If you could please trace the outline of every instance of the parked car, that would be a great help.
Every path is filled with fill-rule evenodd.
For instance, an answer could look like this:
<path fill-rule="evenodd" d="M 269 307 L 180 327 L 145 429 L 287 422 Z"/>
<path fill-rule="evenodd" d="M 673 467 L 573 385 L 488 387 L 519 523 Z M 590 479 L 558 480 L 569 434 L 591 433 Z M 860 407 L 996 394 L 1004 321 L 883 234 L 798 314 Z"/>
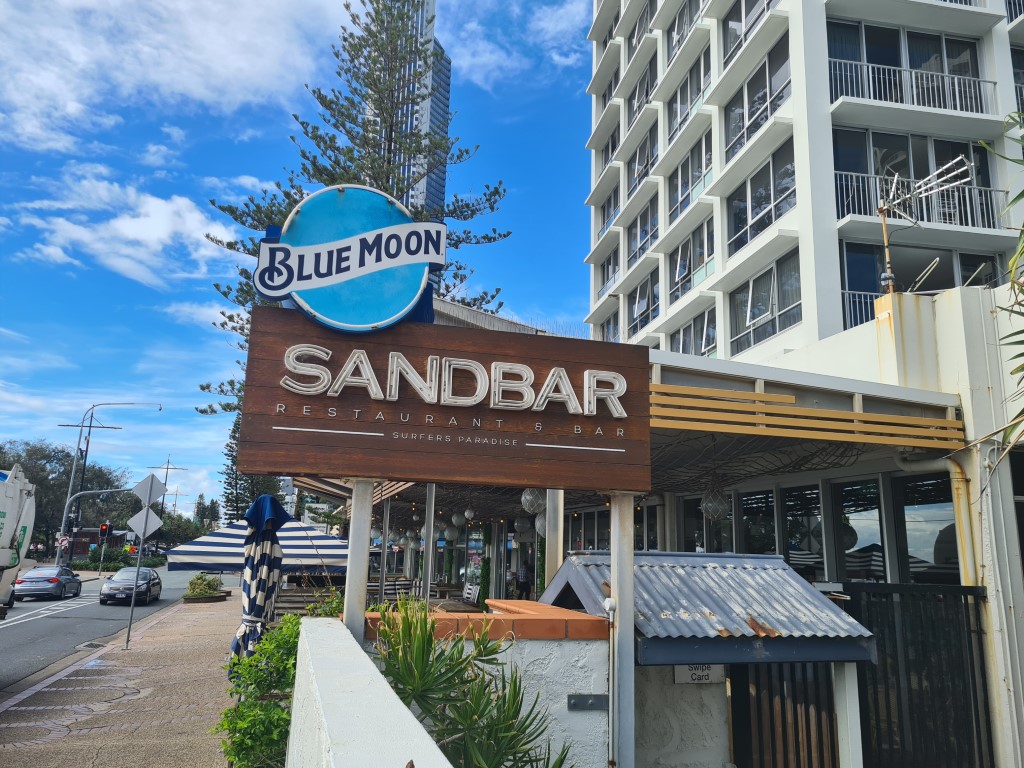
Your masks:
<path fill-rule="evenodd" d="M 14 589 L 14 601 L 21 601 L 26 597 L 47 597 L 60 599 L 70 596 L 77 596 L 81 594 L 82 583 L 78 575 L 68 568 L 63 566 L 38 566 L 22 574 L 15 580 Z"/>
<path fill-rule="evenodd" d="M 101 589 L 98 602 L 103 605 L 116 601 L 131 601 L 133 592 L 137 594 L 136 601 L 148 605 L 150 601 L 160 599 L 162 588 L 162 582 L 158 573 L 154 570 L 147 568 L 143 568 L 138 571 L 138 581 L 136 582 L 137 569 L 133 567 L 125 567 L 108 577 Z"/>

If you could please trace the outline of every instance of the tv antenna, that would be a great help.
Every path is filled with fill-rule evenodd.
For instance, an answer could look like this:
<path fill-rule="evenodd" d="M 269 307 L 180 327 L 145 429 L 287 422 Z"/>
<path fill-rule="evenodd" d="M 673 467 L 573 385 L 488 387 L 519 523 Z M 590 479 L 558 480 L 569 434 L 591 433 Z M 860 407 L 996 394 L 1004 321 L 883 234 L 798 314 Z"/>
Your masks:
<path fill-rule="evenodd" d="M 973 165 L 961 154 L 956 158 L 922 179 L 912 182 L 906 179 L 901 179 L 898 173 L 894 175 L 885 196 L 881 199 L 877 211 L 882 223 L 885 269 L 881 276 L 881 283 L 886 293 L 893 294 L 895 279 L 892 268 L 887 221 L 889 215 L 897 215 L 917 225 L 918 221 L 911 213 L 917 200 L 942 193 L 968 184 L 973 178 Z M 918 278 L 918 284 L 924 279 L 925 275 Z"/>

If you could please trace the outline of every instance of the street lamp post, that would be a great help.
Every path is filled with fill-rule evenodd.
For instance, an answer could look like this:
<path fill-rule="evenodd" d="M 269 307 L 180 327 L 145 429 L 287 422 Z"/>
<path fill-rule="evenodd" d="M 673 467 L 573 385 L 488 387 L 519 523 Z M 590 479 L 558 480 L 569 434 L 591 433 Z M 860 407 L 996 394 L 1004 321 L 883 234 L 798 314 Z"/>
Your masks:
<path fill-rule="evenodd" d="M 87 443 L 91 436 L 91 432 L 94 427 L 93 418 L 96 409 L 100 407 L 149 407 L 156 406 L 158 411 L 162 411 L 162 404 L 158 403 L 138 402 L 105 402 L 91 405 L 86 411 L 78 424 L 79 430 L 69 482 L 68 492 L 60 529 L 59 537 L 67 536 L 67 526 L 71 501 L 74 494 L 74 483 L 78 465 L 78 458 L 81 451 L 82 436 L 86 426 L 86 419 L 90 420 L 88 424 Z M 55 563 L 60 565 L 62 548 L 58 547 Z M 84 482 L 84 461 L 83 463 L 83 484 Z"/>

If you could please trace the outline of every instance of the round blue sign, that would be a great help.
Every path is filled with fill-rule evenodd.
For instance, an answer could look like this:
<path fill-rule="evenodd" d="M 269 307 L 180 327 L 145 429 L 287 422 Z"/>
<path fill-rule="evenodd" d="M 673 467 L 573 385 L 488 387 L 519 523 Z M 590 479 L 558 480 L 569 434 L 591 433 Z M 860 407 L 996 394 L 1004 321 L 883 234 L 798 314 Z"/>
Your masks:
<path fill-rule="evenodd" d="M 326 188 L 307 197 L 291 212 L 278 237 L 270 230 L 261 244 L 258 266 L 252 276 L 258 293 L 275 301 L 290 297 L 299 308 L 316 321 L 334 329 L 351 332 L 368 332 L 395 324 L 413 310 L 428 287 L 431 264 L 445 264 L 446 226 L 436 222 L 415 222 L 404 207 L 390 196 L 368 187 L 345 185 Z"/>

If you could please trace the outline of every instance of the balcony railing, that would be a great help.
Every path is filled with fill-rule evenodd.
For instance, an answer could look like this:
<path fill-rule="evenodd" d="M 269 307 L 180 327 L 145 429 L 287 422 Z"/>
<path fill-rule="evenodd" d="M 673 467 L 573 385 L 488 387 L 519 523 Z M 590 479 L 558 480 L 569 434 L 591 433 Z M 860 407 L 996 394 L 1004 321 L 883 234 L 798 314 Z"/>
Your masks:
<path fill-rule="evenodd" d="M 599 289 L 597 294 L 598 298 L 602 298 L 610 289 L 618 279 L 619 274 L 618 269 L 608 276 L 607 280 L 604 283 Z"/>
<path fill-rule="evenodd" d="M 743 23 L 742 29 L 737 32 L 731 46 L 725 53 L 723 66 L 727 66 L 749 40 L 760 24 L 766 17 L 768 12 L 778 4 L 781 0 L 756 0 L 752 2 L 746 0 L 747 9 Z M 731 23 L 727 19 L 726 26 Z M 728 37 L 725 42 L 729 42 Z"/>
<path fill-rule="evenodd" d="M 698 95 L 686 108 L 673 123 L 670 127 L 669 134 L 669 142 L 671 142 L 696 111 L 700 109 L 703 105 L 710 87 L 710 74 L 702 84 L 702 90 Z"/>
<path fill-rule="evenodd" d="M 912 193 L 916 181 L 859 173 L 835 172 L 837 215 L 841 219 L 848 215 L 877 216 L 880 198 L 891 196 L 893 183 L 898 185 L 897 194 L 901 197 L 906 196 L 901 212 L 919 222 L 980 228 L 1001 229 L 1004 225 L 1002 213 L 1007 204 L 1007 193 L 1003 190 L 972 186 L 953 187 L 924 197 L 916 197 Z"/>
<path fill-rule="evenodd" d="M 1024 15 L 1024 0 L 1006 0 L 1006 5 L 1008 20 L 1011 22 L 1018 18 L 1019 16 Z"/>
<path fill-rule="evenodd" d="M 1024 111 L 1024 85 L 1020 84 L 1015 85 L 1016 96 L 1016 100 L 1018 111 Z"/>
<path fill-rule="evenodd" d="M 605 220 L 598 233 L 598 240 L 606 233 L 617 216 L 621 208 L 617 207 L 610 212 L 608 218 Z"/>
<path fill-rule="evenodd" d="M 849 329 L 874 320 L 875 316 L 874 303 L 882 294 L 878 292 L 843 291 L 844 329 Z"/>
<path fill-rule="evenodd" d="M 659 155 L 656 151 L 645 162 L 637 164 L 635 170 L 631 170 L 629 181 L 627 197 L 632 196 L 643 182 L 649 177 L 651 172 L 658 160 Z"/>
<path fill-rule="evenodd" d="M 844 96 L 913 106 L 990 114 L 994 113 L 995 95 L 995 82 L 977 78 L 922 70 L 900 68 L 845 60 L 829 59 L 831 98 L 833 102 Z"/>

